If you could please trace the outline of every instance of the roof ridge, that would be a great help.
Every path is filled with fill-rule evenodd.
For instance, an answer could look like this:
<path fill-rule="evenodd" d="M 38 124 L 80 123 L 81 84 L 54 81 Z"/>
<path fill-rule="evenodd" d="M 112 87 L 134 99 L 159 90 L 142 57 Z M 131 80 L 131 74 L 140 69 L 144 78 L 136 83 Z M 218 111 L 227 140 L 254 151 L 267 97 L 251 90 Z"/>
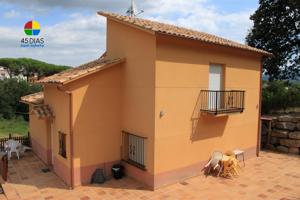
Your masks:
<path fill-rule="evenodd" d="M 130 18 L 138 20 L 142 20 L 150 22 L 152 22 L 167 26 L 171 26 L 176 28 L 183 29 L 193 32 L 195 32 L 207 35 L 208 36 L 212 36 L 218 38 L 222 38 L 222 39 L 237 43 L 238 43 L 238 42 L 227 39 L 220 36 L 219 36 L 209 33 L 194 29 L 187 27 L 185 27 L 177 25 L 171 23 L 161 22 L 154 20 L 147 19 L 135 17 L 130 17 Z M 115 15 L 119 15 L 121 16 L 123 15 L 117 14 Z"/>
<path fill-rule="evenodd" d="M 118 21 L 125 23 L 131 24 L 138 27 L 146 30 L 155 32 L 163 34 L 170 35 L 187 38 L 210 43 L 242 49 L 259 53 L 267 56 L 271 56 L 272 54 L 266 51 L 244 44 L 234 41 L 212 34 L 193 29 L 179 26 L 162 22 L 159 22 L 154 20 L 132 17 L 126 16 L 115 13 L 107 12 L 103 11 L 99 11 L 98 14 L 108 18 L 112 18 Z"/>

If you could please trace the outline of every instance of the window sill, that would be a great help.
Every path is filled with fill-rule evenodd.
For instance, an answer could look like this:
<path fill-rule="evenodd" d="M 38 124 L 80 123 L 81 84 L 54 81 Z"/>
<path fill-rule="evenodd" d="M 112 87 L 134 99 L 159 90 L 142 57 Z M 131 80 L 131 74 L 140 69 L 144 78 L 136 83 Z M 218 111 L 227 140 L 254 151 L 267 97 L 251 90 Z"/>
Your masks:
<path fill-rule="evenodd" d="M 122 159 L 123 162 L 127 162 L 126 163 L 138 168 L 144 171 L 147 171 L 146 167 L 143 165 L 137 163 L 131 160 L 126 160 Z"/>

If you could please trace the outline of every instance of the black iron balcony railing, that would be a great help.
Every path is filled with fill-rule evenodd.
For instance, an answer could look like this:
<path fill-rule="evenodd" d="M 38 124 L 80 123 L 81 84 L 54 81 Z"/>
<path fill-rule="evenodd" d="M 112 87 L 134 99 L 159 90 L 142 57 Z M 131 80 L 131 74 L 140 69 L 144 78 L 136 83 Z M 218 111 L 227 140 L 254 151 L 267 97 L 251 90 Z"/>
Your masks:
<path fill-rule="evenodd" d="M 228 91 L 221 91 L 205 90 L 201 90 L 200 98 L 201 102 L 200 107 L 201 105 L 201 112 L 217 115 L 219 114 L 234 113 L 242 113 L 244 110 L 244 103 L 245 91 L 234 90 Z"/>

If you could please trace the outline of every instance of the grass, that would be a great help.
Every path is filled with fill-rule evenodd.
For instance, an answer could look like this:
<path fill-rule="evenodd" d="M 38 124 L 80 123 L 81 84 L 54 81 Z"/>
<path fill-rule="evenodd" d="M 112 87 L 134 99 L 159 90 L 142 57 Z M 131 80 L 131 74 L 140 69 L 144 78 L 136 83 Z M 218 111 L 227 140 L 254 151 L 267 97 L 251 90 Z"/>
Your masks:
<path fill-rule="evenodd" d="M 9 133 L 12 133 L 12 135 L 17 136 L 23 135 L 27 135 L 28 131 L 28 122 L 22 119 L 23 118 L 18 118 L 9 120 L 3 119 L 0 118 L 0 138 L 7 137 L 8 137 Z"/>

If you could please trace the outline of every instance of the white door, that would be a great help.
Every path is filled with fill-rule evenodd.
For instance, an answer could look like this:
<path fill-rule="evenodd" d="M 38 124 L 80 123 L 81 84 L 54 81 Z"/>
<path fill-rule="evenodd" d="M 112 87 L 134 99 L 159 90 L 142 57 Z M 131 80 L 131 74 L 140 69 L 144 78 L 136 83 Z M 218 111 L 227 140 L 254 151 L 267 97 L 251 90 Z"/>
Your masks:
<path fill-rule="evenodd" d="M 209 90 L 212 91 L 221 91 L 222 89 L 222 66 L 220 65 L 215 64 L 211 64 L 210 66 L 209 73 Z M 214 92 L 210 92 L 208 103 L 209 109 L 214 109 L 217 107 L 215 106 L 220 107 L 221 93 Z"/>

